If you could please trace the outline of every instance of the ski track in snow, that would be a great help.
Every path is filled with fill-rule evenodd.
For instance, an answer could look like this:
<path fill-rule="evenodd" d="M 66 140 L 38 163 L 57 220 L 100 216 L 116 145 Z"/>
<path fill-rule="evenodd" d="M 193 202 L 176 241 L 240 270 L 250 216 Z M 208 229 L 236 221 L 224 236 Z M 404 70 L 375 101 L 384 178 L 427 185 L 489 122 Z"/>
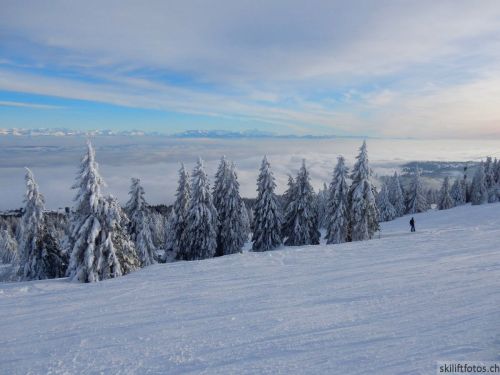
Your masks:
<path fill-rule="evenodd" d="M 265 253 L 245 253 L 209 260 L 155 265 L 121 278 L 93 284 L 70 283 L 66 279 L 0 284 L 0 374 L 271 374 L 289 373 L 320 374 L 435 374 L 437 360 L 477 360 L 500 361 L 500 203 L 480 206 L 464 206 L 441 212 L 434 211 L 416 215 L 417 233 L 409 234 L 408 216 L 383 224 L 380 239 L 340 245 L 287 248 Z"/>

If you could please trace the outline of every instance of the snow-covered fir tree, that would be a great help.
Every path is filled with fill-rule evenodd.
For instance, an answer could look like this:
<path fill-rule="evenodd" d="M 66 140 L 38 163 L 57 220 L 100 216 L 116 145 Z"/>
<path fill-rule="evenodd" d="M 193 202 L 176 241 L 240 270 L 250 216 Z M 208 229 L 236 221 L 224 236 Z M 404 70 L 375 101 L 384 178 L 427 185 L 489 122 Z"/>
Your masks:
<path fill-rule="evenodd" d="M 254 214 L 253 205 L 251 206 L 247 206 L 247 213 L 250 226 L 250 232 L 249 234 L 253 232 L 254 218 Z"/>
<path fill-rule="evenodd" d="M 214 256 L 217 248 L 217 212 L 213 204 L 208 178 L 204 168 L 203 162 L 200 157 L 193 171 L 191 183 L 191 196 L 187 220 L 186 237 L 186 253 L 185 255 L 187 260 L 194 260 L 210 258 Z"/>
<path fill-rule="evenodd" d="M 489 189 L 495 185 L 495 177 L 494 164 L 492 159 L 489 155 L 484 163 L 485 184 L 487 189 Z"/>
<path fill-rule="evenodd" d="M 456 178 L 452 186 L 450 191 L 450 195 L 452 199 L 455 206 L 461 205 L 465 204 L 466 200 L 466 193 L 464 189 L 463 179 L 460 178 Z"/>
<path fill-rule="evenodd" d="M 379 221 L 390 221 L 395 219 L 397 215 L 394 207 L 389 199 L 388 188 L 388 184 L 384 183 L 377 197 L 377 203 L 379 215 Z"/>
<path fill-rule="evenodd" d="M 254 206 L 254 218 L 253 222 L 252 251 L 263 251 L 272 250 L 278 247 L 282 244 L 281 235 L 281 229 L 282 217 L 279 204 L 275 192 L 276 185 L 267 157 L 263 158 L 257 182 L 257 190 L 258 194 Z"/>
<path fill-rule="evenodd" d="M 153 241 L 153 236 L 151 230 L 151 217 L 147 202 L 144 197 L 145 193 L 138 178 L 131 178 L 131 185 L 129 193 L 130 197 L 126 205 L 126 210 L 129 220 L 129 233 L 132 240 L 135 244 L 136 251 L 142 266 L 148 266 L 155 263 L 155 254 L 156 250 Z"/>
<path fill-rule="evenodd" d="M 391 178 L 389 182 L 388 189 L 388 196 L 390 202 L 394 208 L 396 213 L 396 218 L 404 215 L 406 210 L 404 200 L 404 194 L 400 179 L 396 171 Z"/>
<path fill-rule="evenodd" d="M 413 214 L 428 211 L 429 207 L 422 182 L 420 176 L 420 172 L 418 166 L 415 168 L 411 182 L 407 192 L 406 209 L 406 213 Z"/>
<path fill-rule="evenodd" d="M 351 174 L 352 183 L 349 190 L 348 200 L 349 202 L 349 239 L 352 241 L 358 241 L 371 239 L 375 232 L 379 230 L 378 213 L 375 197 L 375 189 L 371 181 L 371 171 L 369 165 L 366 142 L 364 141 L 361 147 Z"/>
<path fill-rule="evenodd" d="M 125 215 L 120 212 L 121 210 L 115 199 L 103 197 L 101 190 L 104 182 L 98 171 L 98 165 L 95 159 L 95 152 L 89 140 L 87 150 L 82 159 L 77 177 L 73 189 L 77 190 L 70 225 L 70 261 L 68 269 L 68 275 L 73 281 L 88 282 L 94 282 L 119 276 L 135 269 L 139 263 L 133 246 L 123 224 Z M 122 267 L 120 257 L 125 262 Z"/>
<path fill-rule="evenodd" d="M 316 203 L 318 214 L 318 222 L 319 228 L 326 228 L 326 222 L 327 214 L 326 216 L 327 209 L 328 195 L 329 197 L 328 188 L 326 184 L 327 183 L 323 183 L 323 188 L 319 190 L 317 196 Z"/>
<path fill-rule="evenodd" d="M 287 188 L 281 197 L 281 206 L 283 210 L 283 212 L 287 212 L 288 207 L 293 201 L 295 194 L 295 181 L 292 175 L 288 174 Z"/>
<path fill-rule="evenodd" d="M 495 181 L 496 183 L 500 183 L 500 159 L 499 161 L 496 157 L 494 163 L 494 171 Z"/>
<path fill-rule="evenodd" d="M 2 228 L 0 231 L 0 261 L 5 264 L 15 264 L 19 261 L 18 250 L 18 246 L 17 242 L 10 232 L 9 228 Z"/>
<path fill-rule="evenodd" d="M 451 208 L 455 205 L 453 200 L 450 194 L 449 178 L 450 177 L 446 176 L 443 182 L 440 192 L 440 194 L 438 206 L 440 210 L 450 209 Z"/>
<path fill-rule="evenodd" d="M 39 190 L 38 186 L 30 169 L 26 168 L 26 174 L 25 178 L 26 184 L 25 205 L 21 219 L 19 229 L 19 250 L 20 254 L 19 275 L 23 280 L 36 280 L 61 277 L 64 276 L 67 265 L 67 260 L 63 255 L 56 240 L 47 228 L 44 215 L 44 199 Z"/>
<path fill-rule="evenodd" d="M 241 220 L 243 225 L 244 241 L 245 242 L 247 241 L 249 236 L 251 232 L 251 223 L 248 212 L 249 212 L 244 202 L 242 200 L 241 211 Z"/>
<path fill-rule="evenodd" d="M 464 201 L 465 203 L 469 203 L 470 201 L 470 184 L 466 178 L 465 178 L 460 181 L 462 190 L 464 194 Z"/>
<path fill-rule="evenodd" d="M 486 186 L 485 175 L 485 170 L 482 162 L 477 168 L 474 175 L 471 185 L 470 200 L 473 205 L 479 205 L 488 202 L 488 191 Z"/>
<path fill-rule="evenodd" d="M 496 179 L 496 168 L 495 161 L 489 156 L 488 156 L 484 165 L 485 180 L 485 184 L 488 194 L 488 203 L 496 203 L 499 199 L 500 191 L 500 187 Z"/>
<path fill-rule="evenodd" d="M 131 239 L 127 230 L 130 226 L 130 222 L 128 217 L 116 198 L 110 195 L 103 198 L 102 207 L 102 212 L 105 219 L 103 222 L 103 230 L 109 233 L 110 243 L 107 245 L 113 247 L 113 251 L 115 252 L 122 270 L 122 274 L 127 274 L 137 269 L 141 266 L 141 262 L 138 256 L 135 246 L 134 241 Z"/>
<path fill-rule="evenodd" d="M 282 195 L 280 200 L 280 204 L 282 215 L 282 221 L 281 234 L 283 238 L 287 237 L 287 232 L 286 214 L 289 210 L 289 206 L 293 203 L 294 198 L 296 194 L 295 190 L 296 190 L 295 180 L 291 174 L 288 174 L 287 188 Z"/>
<path fill-rule="evenodd" d="M 489 202 L 493 203 L 496 202 L 500 201 L 500 162 L 495 158 L 492 164 L 492 173 L 493 177 L 492 179 L 493 183 L 493 187 L 492 188 L 489 192 Z"/>
<path fill-rule="evenodd" d="M 498 183 L 496 183 L 488 189 L 488 202 L 491 203 L 495 203 L 499 201 L 500 199 L 500 184 Z"/>
<path fill-rule="evenodd" d="M 155 210 L 149 205 L 150 228 L 154 245 L 156 249 L 164 248 L 166 241 L 166 236 L 167 222 L 166 217 L 159 212 Z"/>
<path fill-rule="evenodd" d="M 313 188 L 312 188 L 308 171 L 306 167 L 305 160 L 303 160 L 302 165 L 292 186 L 292 191 L 289 192 L 289 201 L 286 207 L 282 229 L 282 235 L 285 240 L 285 245 L 291 246 L 310 245 L 319 244 L 320 233 L 318 229 L 318 213 L 316 205 L 316 199 Z"/>
<path fill-rule="evenodd" d="M 243 223 L 242 212 L 243 202 L 239 193 L 239 184 L 236 173 L 234 164 L 229 162 L 225 157 L 222 157 L 217 171 L 215 177 L 213 193 L 213 202 L 216 209 L 218 217 L 217 236 L 217 246 L 216 255 L 219 256 L 241 252 L 245 241 L 246 230 Z"/>
<path fill-rule="evenodd" d="M 326 239 L 328 244 L 336 244 L 346 242 L 348 239 L 348 231 L 349 215 L 348 198 L 349 188 L 347 183 L 348 171 L 347 167 L 345 165 L 345 159 L 339 155 L 336 167 L 335 167 L 332 180 L 329 186 L 326 215 Z"/>
<path fill-rule="evenodd" d="M 43 221 L 44 201 L 43 196 L 39 193 L 38 186 L 35 181 L 32 172 L 26 167 L 25 183 L 26 181 L 26 190 L 24 202 L 25 204 L 19 227 L 18 237 L 20 253 L 20 261 L 19 276 L 23 279 L 27 280 L 34 279 L 38 279 L 37 274 L 38 270 L 32 269 L 39 266 L 37 263 L 39 259 L 38 255 L 39 251 L 38 247 L 39 239 L 43 230 Z"/>
<path fill-rule="evenodd" d="M 187 241 L 187 234 L 186 232 L 191 194 L 189 179 L 189 174 L 186 170 L 184 164 L 181 164 L 179 171 L 179 176 L 176 197 L 173 207 L 168 220 L 166 238 L 166 247 L 167 253 L 172 252 L 173 256 L 180 260 L 186 260 L 190 259 L 190 255 L 188 254 L 186 245 Z"/>
<path fill-rule="evenodd" d="M 439 190 L 433 188 L 429 188 L 426 193 L 426 196 L 425 194 L 428 209 L 430 209 L 432 204 L 438 205 L 439 199 Z"/>

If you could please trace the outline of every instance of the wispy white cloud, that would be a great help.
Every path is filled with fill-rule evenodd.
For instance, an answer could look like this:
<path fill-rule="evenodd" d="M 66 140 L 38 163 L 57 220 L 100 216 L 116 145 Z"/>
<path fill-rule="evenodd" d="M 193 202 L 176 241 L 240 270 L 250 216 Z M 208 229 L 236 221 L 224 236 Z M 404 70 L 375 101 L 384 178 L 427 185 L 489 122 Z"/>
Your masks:
<path fill-rule="evenodd" d="M 24 102 L 4 101 L 0 101 L 0 107 L 19 107 L 23 108 L 44 109 L 56 109 L 63 108 L 60 106 L 50 105 Z"/>
<path fill-rule="evenodd" d="M 180 71 L 189 71 L 219 80 L 226 77 L 252 80 L 259 77 L 289 79 L 323 76 L 339 73 L 358 74 L 384 73 L 400 69 L 408 64 L 431 61 L 437 57 L 463 52 L 462 47 L 469 39 L 497 32 L 500 7 L 496 1 L 483 1 L 480 6 L 469 1 L 440 1 L 398 2 L 288 1 L 260 2 L 219 0 L 214 2 L 151 1 L 146 4 L 133 1 L 108 2 L 92 1 L 73 3 L 54 1 L 50 6 L 33 0 L 20 3 L 14 1 L 6 2 L 2 10 L 2 25 L 13 35 L 53 49 L 50 54 L 41 57 L 49 61 L 63 57 L 62 64 L 86 60 L 99 67 L 117 64 L 136 66 L 152 66 Z"/>
<path fill-rule="evenodd" d="M 303 132 L 307 131 L 305 126 L 312 123 L 330 126 L 332 119 L 332 114 L 310 109 L 306 112 L 299 106 L 293 109 L 266 106 L 239 96 L 207 93 L 131 78 L 114 79 L 113 84 L 107 83 L 90 83 L 60 78 L 49 77 L 9 71 L 0 69 L 0 89 L 11 91 L 16 91 L 82 100 L 93 101 L 131 107 L 174 111 L 211 116 L 219 116 L 237 119 L 256 120 L 273 124 L 277 124 Z"/>

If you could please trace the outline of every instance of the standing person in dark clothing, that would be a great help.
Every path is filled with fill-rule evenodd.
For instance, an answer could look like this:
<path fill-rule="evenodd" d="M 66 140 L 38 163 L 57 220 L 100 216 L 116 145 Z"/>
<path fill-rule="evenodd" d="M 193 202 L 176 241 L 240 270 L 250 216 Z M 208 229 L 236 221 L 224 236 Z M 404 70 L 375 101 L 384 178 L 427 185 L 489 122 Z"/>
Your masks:
<path fill-rule="evenodd" d="M 413 217 L 412 217 L 409 223 L 410 223 L 411 231 L 411 232 L 415 232 L 416 231 L 415 228 L 415 221 Z"/>

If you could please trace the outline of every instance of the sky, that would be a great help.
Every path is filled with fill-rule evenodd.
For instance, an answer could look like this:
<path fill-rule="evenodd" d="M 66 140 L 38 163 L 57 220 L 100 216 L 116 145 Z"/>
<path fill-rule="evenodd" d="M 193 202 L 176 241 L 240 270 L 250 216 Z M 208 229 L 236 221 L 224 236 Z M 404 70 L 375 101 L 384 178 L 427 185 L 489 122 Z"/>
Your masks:
<path fill-rule="evenodd" d="M 0 0 L 0 127 L 141 130 L 171 133 L 195 129 L 240 131 L 254 129 L 284 134 L 345 135 L 381 137 L 448 138 L 500 138 L 500 1 L 423 0 L 413 1 L 326 1 L 264 0 L 164 1 L 96 0 L 76 1 Z"/>

